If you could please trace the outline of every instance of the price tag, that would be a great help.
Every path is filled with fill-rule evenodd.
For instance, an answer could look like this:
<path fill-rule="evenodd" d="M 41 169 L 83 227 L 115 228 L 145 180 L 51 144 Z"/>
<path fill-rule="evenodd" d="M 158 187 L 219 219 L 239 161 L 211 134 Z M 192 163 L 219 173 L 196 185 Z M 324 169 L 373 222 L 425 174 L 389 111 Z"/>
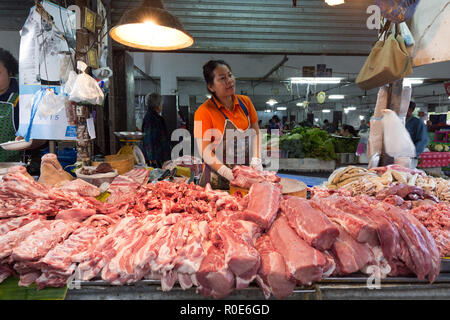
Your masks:
<path fill-rule="evenodd" d="M 94 122 L 93 123 L 93 118 L 89 118 L 85 120 L 87 121 L 86 122 L 89 135 L 92 138 L 90 139 L 94 139 L 96 138 Z"/>

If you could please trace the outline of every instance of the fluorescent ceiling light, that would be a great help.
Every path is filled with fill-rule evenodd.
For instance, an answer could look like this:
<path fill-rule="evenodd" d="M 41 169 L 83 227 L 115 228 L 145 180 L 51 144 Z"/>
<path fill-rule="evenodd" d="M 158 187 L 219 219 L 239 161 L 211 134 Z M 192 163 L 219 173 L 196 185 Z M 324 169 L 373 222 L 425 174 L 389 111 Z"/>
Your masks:
<path fill-rule="evenodd" d="M 345 113 L 348 113 L 348 111 L 352 111 L 356 110 L 356 107 L 352 106 L 350 107 L 344 108 Z"/>
<path fill-rule="evenodd" d="M 284 107 L 277 107 L 277 110 L 282 111 L 286 110 L 288 108 Z"/>
<path fill-rule="evenodd" d="M 361 115 L 359 117 L 360 120 L 364 120 L 365 118 L 365 116 Z"/>
<path fill-rule="evenodd" d="M 266 104 L 270 104 L 268 105 L 272 106 L 278 103 L 276 100 L 271 98 L 271 100 L 270 98 L 267 102 L 266 100 Z"/>
<path fill-rule="evenodd" d="M 328 98 L 332 100 L 340 100 L 345 98 L 345 95 L 337 94 L 333 94 L 335 95 L 329 95 L 329 97 Z"/>
<path fill-rule="evenodd" d="M 329 109 L 323 109 L 322 112 L 325 113 L 329 113 L 332 111 Z"/>
<path fill-rule="evenodd" d="M 403 86 L 410 86 L 414 84 L 421 84 L 425 81 L 424 80 L 423 78 L 404 78 L 403 81 Z"/>
<path fill-rule="evenodd" d="M 315 118 L 314 121 L 317 122 L 320 120 L 317 118 Z"/>
<path fill-rule="evenodd" d="M 345 3 L 345 0 L 325 0 L 326 3 L 331 6 L 339 5 Z"/>
<path fill-rule="evenodd" d="M 343 78 L 329 77 L 291 77 L 290 79 L 291 83 L 296 84 L 337 84 L 341 82 Z"/>
<path fill-rule="evenodd" d="M 295 105 L 300 106 L 304 106 L 304 103 L 303 102 L 299 102 Z M 449 96 L 449 98 L 450 98 L 450 97 Z"/>
<path fill-rule="evenodd" d="M 349 110 L 348 109 L 344 109 L 344 113 L 347 114 L 348 114 Z"/>
<path fill-rule="evenodd" d="M 266 108 L 265 113 L 269 113 L 273 111 L 269 109 L 267 109 Z"/>

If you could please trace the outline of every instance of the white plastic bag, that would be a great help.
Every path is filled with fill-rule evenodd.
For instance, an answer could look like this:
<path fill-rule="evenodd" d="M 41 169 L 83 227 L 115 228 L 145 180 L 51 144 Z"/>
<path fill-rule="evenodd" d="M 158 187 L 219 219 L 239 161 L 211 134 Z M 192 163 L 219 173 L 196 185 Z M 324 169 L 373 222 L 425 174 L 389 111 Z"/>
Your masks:
<path fill-rule="evenodd" d="M 46 117 L 57 114 L 59 112 L 65 107 L 64 98 L 64 97 L 60 95 L 56 95 L 52 89 L 46 89 L 38 108 L 37 113 L 41 116 Z"/>
<path fill-rule="evenodd" d="M 396 114 L 396 113 L 389 109 L 385 109 L 387 110 L 383 110 L 383 117 L 382 121 L 383 125 L 383 138 L 384 146 L 386 153 L 390 156 L 394 158 L 399 158 L 408 157 L 412 158 L 416 156 L 415 147 L 408 132 L 402 122 Z"/>
<path fill-rule="evenodd" d="M 69 95 L 69 100 L 76 102 L 85 102 L 90 104 L 99 105 L 103 104 L 104 95 L 96 80 L 84 72 L 88 66 L 82 61 L 77 61 L 77 67 L 82 73 L 78 74 L 72 89 Z"/>
<path fill-rule="evenodd" d="M 415 45 L 415 41 L 414 38 L 407 25 L 406 22 L 403 22 L 399 24 L 400 33 L 403 38 L 405 42 L 405 46 L 408 47 L 414 46 Z"/>
<path fill-rule="evenodd" d="M 74 84 L 77 77 L 77 73 L 74 71 L 70 71 L 68 76 L 68 80 L 66 82 L 63 87 L 63 93 L 69 96 L 73 89 Z"/>

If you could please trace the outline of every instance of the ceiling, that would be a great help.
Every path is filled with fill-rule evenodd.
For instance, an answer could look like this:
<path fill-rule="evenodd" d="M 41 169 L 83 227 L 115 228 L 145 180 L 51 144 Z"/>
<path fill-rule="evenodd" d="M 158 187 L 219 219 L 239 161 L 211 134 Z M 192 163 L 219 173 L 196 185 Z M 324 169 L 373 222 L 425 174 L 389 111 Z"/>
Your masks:
<path fill-rule="evenodd" d="M 163 1 L 165 8 L 180 19 L 186 30 L 195 38 L 194 46 L 181 51 L 192 52 L 218 52 L 306 54 L 367 55 L 376 39 L 376 31 L 366 28 L 366 19 L 370 16 L 366 12 L 367 7 L 373 4 L 374 0 L 349 0 L 343 5 L 332 7 L 328 6 L 323 0 L 300 0 L 294 8 L 292 0 L 174 0 L 172 1 Z M 111 0 L 111 17 L 113 25 L 117 23 L 125 10 L 139 6 L 141 0 L 122 1 L 118 0 Z"/>

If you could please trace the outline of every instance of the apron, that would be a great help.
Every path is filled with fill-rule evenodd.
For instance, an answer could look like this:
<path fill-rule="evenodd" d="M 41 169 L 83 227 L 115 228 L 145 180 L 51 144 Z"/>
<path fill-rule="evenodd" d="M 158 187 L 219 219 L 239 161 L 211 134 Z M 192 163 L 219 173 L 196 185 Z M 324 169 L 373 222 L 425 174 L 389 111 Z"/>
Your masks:
<path fill-rule="evenodd" d="M 214 151 L 218 159 L 222 161 L 225 165 L 231 169 L 236 165 L 249 165 L 250 161 L 250 136 L 247 131 L 250 129 L 250 120 L 247 108 L 245 106 L 239 98 L 238 99 L 240 106 L 246 115 L 249 123 L 247 130 L 242 130 L 236 127 L 233 123 L 220 109 L 213 98 L 211 99 L 217 109 L 222 113 L 225 118 L 225 123 L 223 133 L 220 142 L 216 147 Z M 208 182 L 213 189 L 229 190 L 229 181 L 213 170 L 209 165 L 205 163 L 200 179 L 199 185 L 204 187 Z M 231 138 L 227 136 L 227 131 L 233 130 L 233 141 L 229 141 Z M 227 142 L 235 142 L 227 146 Z"/>
<path fill-rule="evenodd" d="M 0 143 L 2 143 L 15 140 L 16 136 L 15 135 L 16 132 L 14 124 L 14 115 L 13 111 L 15 106 L 17 105 L 18 97 L 19 95 L 16 93 L 12 93 L 9 98 L 7 102 L 1 101 L 0 104 Z M 0 162 L 19 162 L 21 157 L 19 151 L 11 151 L 5 150 L 0 147 Z"/>

